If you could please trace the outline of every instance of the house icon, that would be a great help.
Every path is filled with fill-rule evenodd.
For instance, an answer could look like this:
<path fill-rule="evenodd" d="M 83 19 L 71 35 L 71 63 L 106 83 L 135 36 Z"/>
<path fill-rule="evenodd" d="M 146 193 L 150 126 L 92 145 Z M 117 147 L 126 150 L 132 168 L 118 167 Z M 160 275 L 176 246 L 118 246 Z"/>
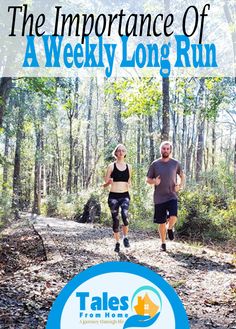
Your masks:
<path fill-rule="evenodd" d="M 138 301 L 136 306 L 134 306 L 134 308 L 137 314 L 140 315 L 148 315 L 151 317 L 155 316 L 157 313 L 159 309 L 159 305 L 158 307 L 150 298 L 147 293 L 143 296 L 145 297 L 139 296 L 138 297 Z"/>

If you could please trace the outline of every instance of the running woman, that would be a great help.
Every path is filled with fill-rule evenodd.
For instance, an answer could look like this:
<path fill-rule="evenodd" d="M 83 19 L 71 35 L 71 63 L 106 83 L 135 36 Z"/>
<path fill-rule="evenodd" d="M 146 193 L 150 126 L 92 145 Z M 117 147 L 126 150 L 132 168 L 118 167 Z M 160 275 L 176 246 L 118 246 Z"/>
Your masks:
<path fill-rule="evenodd" d="M 122 227 L 123 239 L 123 243 L 126 248 L 130 247 L 128 236 L 128 227 L 129 223 L 128 218 L 128 212 L 130 201 L 129 189 L 131 185 L 131 166 L 125 162 L 125 159 L 127 151 L 123 144 L 118 144 L 115 148 L 112 154 L 116 160 L 108 166 L 103 187 L 111 186 L 109 195 L 108 199 L 108 203 L 111 213 L 113 224 L 113 229 L 114 237 L 116 242 L 114 252 L 120 252 L 120 241 L 119 214 L 119 209 L 121 212 L 121 216 L 123 223 Z"/>

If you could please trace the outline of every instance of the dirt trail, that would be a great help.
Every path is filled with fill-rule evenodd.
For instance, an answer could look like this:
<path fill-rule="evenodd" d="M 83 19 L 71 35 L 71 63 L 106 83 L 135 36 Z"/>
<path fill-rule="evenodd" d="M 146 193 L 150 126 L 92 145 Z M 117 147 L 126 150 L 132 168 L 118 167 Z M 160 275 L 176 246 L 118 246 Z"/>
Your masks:
<path fill-rule="evenodd" d="M 236 273 L 233 255 L 178 242 L 168 242 L 168 253 L 159 252 L 160 243 L 155 234 L 139 232 L 130 232 L 131 247 L 129 250 L 122 248 L 119 255 L 113 252 L 114 244 L 110 229 L 99 225 L 87 224 L 81 224 L 71 221 L 65 221 L 58 219 L 40 217 L 36 219 L 22 220 L 2 232 L 2 240 L 0 254 L 0 328 L 13 329 L 39 329 L 44 328 L 49 310 L 58 293 L 70 279 L 81 271 L 93 265 L 108 261 L 128 261 L 146 266 L 161 275 L 173 286 L 185 305 L 192 329 L 218 328 L 223 329 L 236 329 L 236 299 Z"/>

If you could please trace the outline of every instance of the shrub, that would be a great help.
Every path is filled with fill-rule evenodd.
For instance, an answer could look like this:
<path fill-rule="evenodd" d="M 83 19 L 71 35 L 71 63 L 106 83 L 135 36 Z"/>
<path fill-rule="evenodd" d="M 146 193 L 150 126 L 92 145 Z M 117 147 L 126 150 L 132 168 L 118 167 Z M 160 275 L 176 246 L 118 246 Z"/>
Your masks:
<path fill-rule="evenodd" d="M 214 222 L 217 227 L 217 230 L 221 232 L 224 239 L 225 240 L 227 239 L 235 241 L 236 239 L 236 200 L 234 200 L 229 203 L 228 209 L 223 209 L 219 210 L 214 219 Z"/>
<path fill-rule="evenodd" d="M 181 192 L 179 198 L 179 220 L 177 224 L 177 229 L 180 235 L 187 236 L 191 238 L 198 239 L 210 238 L 212 233 L 219 238 L 221 237 L 221 233 L 218 231 L 219 234 L 214 234 L 217 233 L 216 228 L 217 228 L 213 220 L 216 212 L 216 196 L 210 192 L 206 189 L 200 189 L 192 192 L 186 191 Z"/>

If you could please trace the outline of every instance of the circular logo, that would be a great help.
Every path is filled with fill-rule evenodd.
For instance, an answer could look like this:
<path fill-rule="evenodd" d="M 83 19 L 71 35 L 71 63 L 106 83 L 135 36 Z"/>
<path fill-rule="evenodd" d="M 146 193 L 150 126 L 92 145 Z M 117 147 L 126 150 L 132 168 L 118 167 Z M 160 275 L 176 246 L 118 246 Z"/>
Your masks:
<path fill-rule="evenodd" d="M 178 296 L 174 290 L 161 276 L 150 270 L 142 266 L 136 264 L 125 262 L 109 262 L 94 266 L 75 276 L 63 289 L 55 301 L 49 314 L 46 329 L 76 329 L 117 328 L 121 329 L 146 327 L 147 328 L 174 329 L 189 329 L 188 319 L 184 308 Z"/>

